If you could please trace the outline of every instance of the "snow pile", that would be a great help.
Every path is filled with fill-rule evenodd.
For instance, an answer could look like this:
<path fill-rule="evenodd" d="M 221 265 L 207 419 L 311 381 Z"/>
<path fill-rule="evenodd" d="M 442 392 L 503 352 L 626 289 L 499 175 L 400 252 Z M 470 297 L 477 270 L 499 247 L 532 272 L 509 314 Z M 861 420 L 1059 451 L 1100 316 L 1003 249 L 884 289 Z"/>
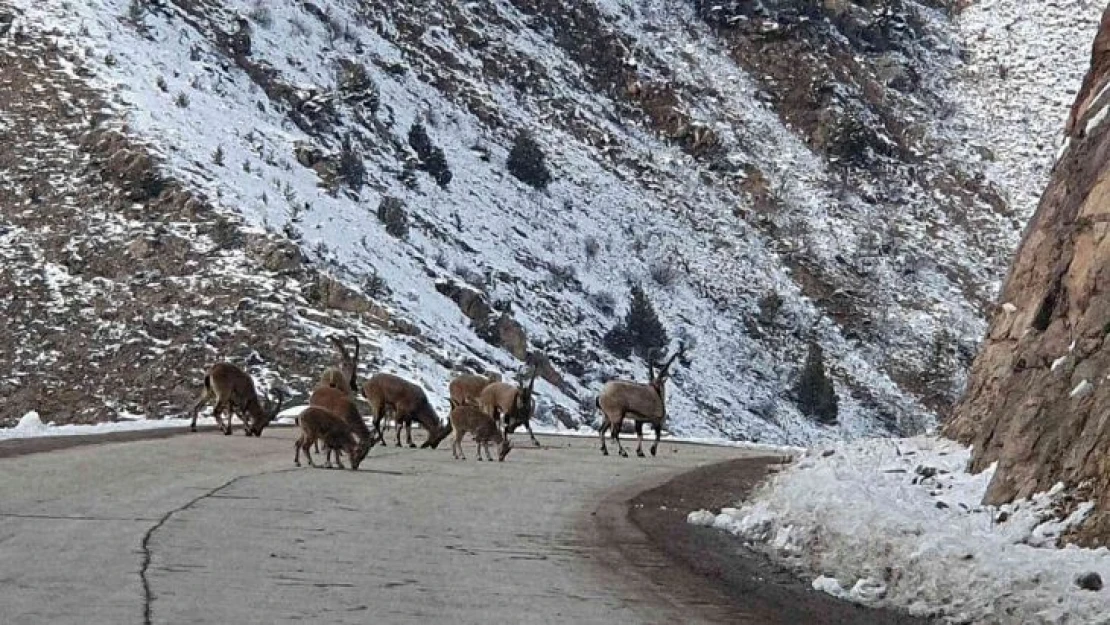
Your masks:
<path fill-rule="evenodd" d="M 1080 589 L 1074 582 L 1079 575 L 1094 571 L 1105 579 L 1110 573 L 1110 552 L 1106 549 L 1055 548 L 1056 538 L 1086 516 L 1092 505 L 1086 502 L 1066 508 L 1066 494 L 1061 484 L 1030 499 L 995 507 L 979 505 L 994 468 L 973 476 L 965 471 L 971 452 L 955 443 L 932 437 L 862 440 L 801 459 L 794 467 L 770 480 L 743 507 L 691 513 L 688 522 L 720 529 L 762 546 L 790 565 L 815 576 L 813 587 L 833 595 L 872 605 L 907 609 L 911 614 L 942 616 L 949 622 L 1034 623 L 1097 622 L 1104 618 L 1106 602 L 1102 594 Z M 1062 506 L 1069 514 L 1060 519 Z"/>

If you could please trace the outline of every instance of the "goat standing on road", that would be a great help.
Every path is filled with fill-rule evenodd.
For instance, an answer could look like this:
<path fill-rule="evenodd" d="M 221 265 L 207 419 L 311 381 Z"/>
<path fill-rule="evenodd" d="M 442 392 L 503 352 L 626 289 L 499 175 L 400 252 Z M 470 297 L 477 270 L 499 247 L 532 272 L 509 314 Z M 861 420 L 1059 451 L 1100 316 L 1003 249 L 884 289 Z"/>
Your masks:
<path fill-rule="evenodd" d="M 650 381 L 646 384 L 617 380 L 608 381 L 603 387 L 596 401 L 596 405 L 603 415 L 603 421 L 599 430 L 602 455 L 608 455 L 605 438 L 606 431 L 612 428 L 612 435 L 623 458 L 628 456 L 619 439 L 620 430 L 626 417 L 634 418 L 638 443 L 636 451 L 638 457 L 642 457 L 643 425 L 650 422 L 654 430 L 655 440 L 650 449 L 651 456 L 655 456 L 660 438 L 662 425 L 666 417 L 666 406 L 665 383 L 669 376 L 669 369 L 675 359 L 683 355 L 685 351 L 685 345 L 680 343 L 678 350 L 661 366 L 648 359 Z M 654 366 L 659 366 L 659 372 L 655 372 Z"/>
<path fill-rule="evenodd" d="M 199 410 L 208 402 L 215 400 L 214 418 L 225 435 L 232 435 L 232 418 L 235 414 L 244 422 L 246 436 L 261 436 L 261 432 L 281 410 L 284 398 L 279 391 L 274 391 L 276 399 L 267 410 L 263 408 L 251 377 L 235 365 L 227 362 L 223 362 L 210 366 L 204 379 L 204 391 L 192 410 L 191 431 L 195 432 Z M 223 422 L 221 415 L 225 410 L 229 411 L 227 425 Z"/>

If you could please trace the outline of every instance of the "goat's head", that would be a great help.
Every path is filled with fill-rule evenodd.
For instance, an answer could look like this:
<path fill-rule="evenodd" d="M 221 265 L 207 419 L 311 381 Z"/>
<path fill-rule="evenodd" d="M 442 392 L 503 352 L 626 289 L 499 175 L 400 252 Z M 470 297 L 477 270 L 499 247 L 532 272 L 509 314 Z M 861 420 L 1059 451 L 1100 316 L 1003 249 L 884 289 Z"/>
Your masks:
<path fill-rule="evenodd" d="M 280 412 L 284 404 L 285 398 L 284 394 L 278 389 L 273 389 L 271 393 L 274 397 L 267 410 L 260 410 L 257 415 L 252 421 L 249 431 L 253 436 L 260 437 L 262 432 Z"/>
<path fill-rule="evenodd" d="M 666 381 L 670 376 L 670 368 L 676 359 L 684 356 L 686 347 L 685 342 L 680 342 L 677 350 L 662 364 L 656 363 L 649 359 L 649 373 L 652 375 L 650 383 L 661 396 Z M 654 371 L 657 366 L 658 371 Z"/>
<path fill-rule="evenodd" d="M 352 446 L 352 450 L 349 454 L 352 469 L 357 469 L 361 463 L 367 456 L 375 441 L 372 436 L 361 440 L 357 444 Z"/>

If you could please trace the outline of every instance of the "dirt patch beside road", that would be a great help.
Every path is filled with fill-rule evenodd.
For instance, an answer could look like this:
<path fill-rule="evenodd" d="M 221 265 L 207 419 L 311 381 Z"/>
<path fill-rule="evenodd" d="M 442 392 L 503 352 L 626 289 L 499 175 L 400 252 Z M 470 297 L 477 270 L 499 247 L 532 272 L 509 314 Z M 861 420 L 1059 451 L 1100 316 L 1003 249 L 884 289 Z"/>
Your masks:
<path fill-rule="evenodd" d="M 814 590 L 792 573 L 780 567 L 761 554 L 744 547 L 740 541 L 720 531 L 687 524 L 687 513 L 701 508 L 712 509 L 733 505 L 765 477 L 774 457 L 743 458 L 698 468 L 663 483 L 640 482 L 638 495 L 633 487 L 614 494 L 594 512 L 598 540 L 617 557 L 606 558 L 603 566 L 627 579 L 628 565 L 635 565 L 638 571 L 650 570 L 650 582 L 670 597 L 662 598 L 668 603 L 692 607 L 691 620 L 722 623 L 836 625 L 923 625 L 931 621 L 888 610 L 873 609 L 841 601 Z"/>

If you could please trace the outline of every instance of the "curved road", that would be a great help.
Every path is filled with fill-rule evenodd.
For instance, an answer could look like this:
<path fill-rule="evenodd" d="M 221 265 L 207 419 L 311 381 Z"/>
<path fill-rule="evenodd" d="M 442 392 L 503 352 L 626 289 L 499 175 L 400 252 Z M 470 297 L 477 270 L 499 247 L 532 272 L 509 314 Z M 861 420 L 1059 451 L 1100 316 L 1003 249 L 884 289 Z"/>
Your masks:
<path fill-rule="evenodd" d="M 595 522 L 607 495 L 645 489 L 693 467 L 754 455 L 741 449 L 664 443 L 656 459 L 601 457 L 592 438 L 542 437 L 544 450 L 519 445 L 504 463 L 476 462 L 472 443 L 466 441 L 467 462 L 453 461 L 448 444 L 435 451 L 375 447 L 358 472 L 297 469 L 291 465 L 293 429 L 270 428 L 261 439 L 205 433 L 84 446 L 27 455 L 9 444 L 0 455 L 0 623 L 266 623 L 300 621 L 340 623 L 490 623 L 631 623 L 698 622 L 687 605 L 653 581 L 653 570 L 668 564 L 639 557 L 625 561 L 629 537 L 621 518 Z"/>

